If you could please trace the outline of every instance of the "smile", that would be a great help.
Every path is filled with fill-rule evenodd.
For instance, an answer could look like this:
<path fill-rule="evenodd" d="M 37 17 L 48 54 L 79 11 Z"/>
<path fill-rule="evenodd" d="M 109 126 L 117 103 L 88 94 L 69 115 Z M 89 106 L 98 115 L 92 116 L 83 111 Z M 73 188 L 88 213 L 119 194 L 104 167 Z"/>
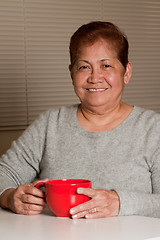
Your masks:
<path fill-rule="evenodd" d="M 102 88 L 94 89 L 96 88 L 91 88 L 86 90 L 93 92 L 101 91 L 105 91 L 106 89 L 107 88 Z"/>

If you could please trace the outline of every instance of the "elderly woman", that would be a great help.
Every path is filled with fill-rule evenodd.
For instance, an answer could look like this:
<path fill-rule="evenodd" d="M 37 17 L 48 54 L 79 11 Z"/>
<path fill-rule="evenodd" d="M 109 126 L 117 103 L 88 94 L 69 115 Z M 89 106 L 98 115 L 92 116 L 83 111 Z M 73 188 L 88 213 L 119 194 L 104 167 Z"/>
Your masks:
<path fill-rule="evenodd" d="M 114 24 L 107 22 L 92 22 L 80 27 L 72 36 L 70 46 L 71 63 L 69 67 L 74 88 L 81 103 L 70 107 L 63 107 L 57 110 L 51 110 L 44 113 L 29 127 L 17 141 L 13 142 L 12 146 L 2 158 L 0 162 L 0 206 L 21 214 L 39 214 L 43 209 L 45 204 L 43 192 L 35 187 L 37 181 L 33 182 L 36 176 L 41 179 L 72 178 L 86 178 L 92 180 L 93 189 L 78 189 L 78 193 L 88 195 L 92 200 L 71 209 L 70 212 L 73 218 L 90 218 L 107 217 L 121 215 L 142 215 L 160 217 L 160 115 L 152 111 L 146 110 L 136 106 L 131 106 L 121 101 L 124 86 L 129 83 L 132 71 L 132 66 L 128 59 L 128 41 L 122 32 Z"/>

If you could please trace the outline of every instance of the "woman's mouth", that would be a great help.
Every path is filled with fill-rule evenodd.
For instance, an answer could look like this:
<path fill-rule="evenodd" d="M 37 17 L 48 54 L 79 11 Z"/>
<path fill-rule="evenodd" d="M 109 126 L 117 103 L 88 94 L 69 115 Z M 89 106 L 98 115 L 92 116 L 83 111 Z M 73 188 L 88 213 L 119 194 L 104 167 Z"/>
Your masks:
<path fill-rule="evenodd" d="M 93 92 L 101 92 L 106 90 L 108 88 L 87 88 L 88 91 Z"/>

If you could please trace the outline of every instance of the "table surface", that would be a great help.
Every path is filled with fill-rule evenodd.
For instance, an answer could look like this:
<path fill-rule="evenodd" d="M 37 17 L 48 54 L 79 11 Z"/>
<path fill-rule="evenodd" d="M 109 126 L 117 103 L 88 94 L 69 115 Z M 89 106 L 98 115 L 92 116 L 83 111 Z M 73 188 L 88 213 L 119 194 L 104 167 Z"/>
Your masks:
<path fill-rule="evenodd" d="M 42 240 L 50 240 L 48 239 L 63 240 L 104 240 L 108 239 L 111 240 L 140 240 L 149 239 L 160 240 L 160 219 L 156 218 L 152 218 L 139 216 L 124 216 L 108 218 L 94 219 L 78 219 L 60 218 L 56 217 L 47 209 L 42 213 L 38 215 L 34 216 L 30 216 L 15 214 L 9 211 L 0 208 L 0 239 L 25 240 L 31 240 L 35 239 Z"/>

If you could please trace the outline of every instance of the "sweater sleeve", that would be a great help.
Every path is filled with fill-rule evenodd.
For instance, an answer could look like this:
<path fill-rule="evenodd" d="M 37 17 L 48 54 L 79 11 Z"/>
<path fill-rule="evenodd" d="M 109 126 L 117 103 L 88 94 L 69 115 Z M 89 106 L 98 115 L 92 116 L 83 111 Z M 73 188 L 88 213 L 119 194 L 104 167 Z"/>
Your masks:
<path fill-rule="evenodd" d="M 17 141 L 13 141 L 11 148 L 1 157 L 0 162 L 0 193 L 9 188 L 15 188 L 19 185 L 28 183 L 33 181 L 35 177 L 39 174 L 40 170 L 39 168 L 40 162 L 42 158 L 45 145 L 46 131 L 48 122 L 48 118 L 49 112 L 41 114 L 39 118 L 32 124 L 27 128 Z"/>
<path fill-rule="evenodd" d="M 119 215 L 140 215 L 154 217 L 160 217 L 160 194 L 149 194 L 137 192 L 131 192 L 121 191 L 117 191 L 118 194 L 120 199 L 120 210 Z"/>
<path fill-rule="evenodd" d="M 119 196 L 120 200 L 120 210 L 119 215 L 141 215 L 153 217 L 160 217 L 160 149 L 159 149 L 153 154 L 152 159 L 150 166 L 151 178 L 152 192 L 150 193 L 146 193 L 138 191 L 132 191 L 118 190 L 116 191 Z"/>

